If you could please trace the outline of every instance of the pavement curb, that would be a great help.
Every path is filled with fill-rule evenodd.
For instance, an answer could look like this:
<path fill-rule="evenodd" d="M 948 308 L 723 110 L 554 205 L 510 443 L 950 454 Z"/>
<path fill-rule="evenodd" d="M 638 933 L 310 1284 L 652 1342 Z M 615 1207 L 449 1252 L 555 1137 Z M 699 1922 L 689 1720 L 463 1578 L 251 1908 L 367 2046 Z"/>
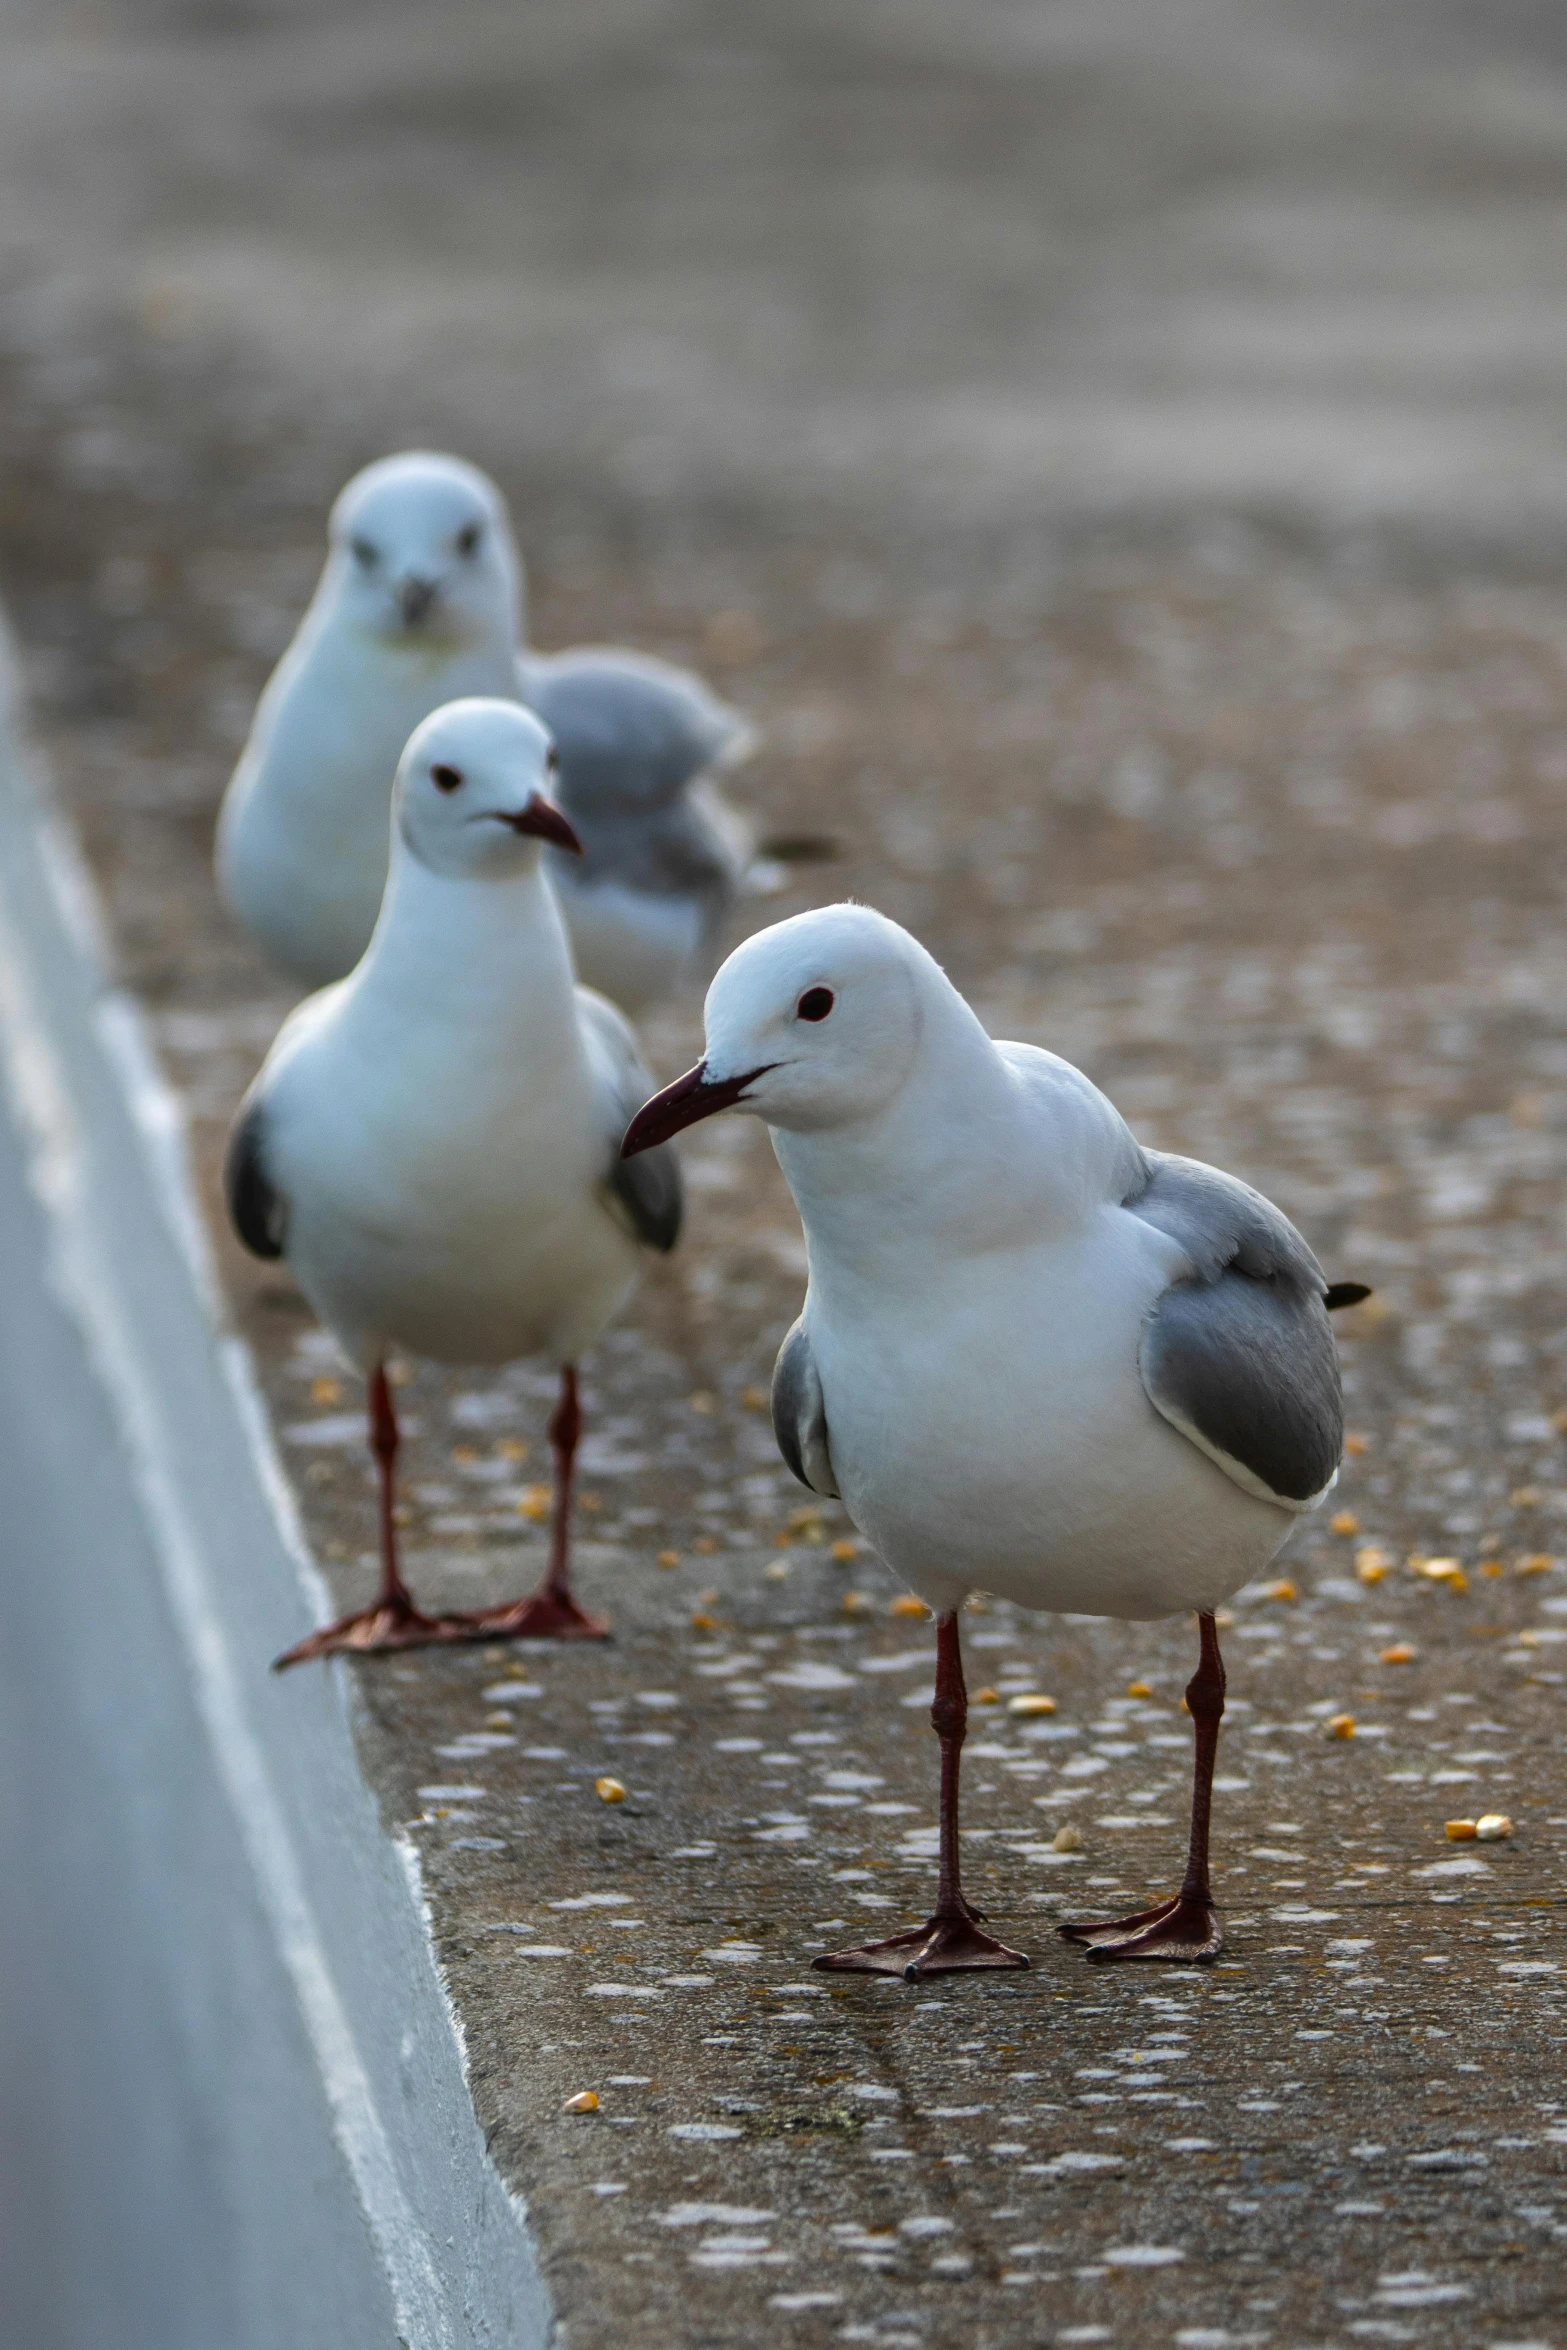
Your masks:
<path fill-rule="evenodd" d="M 157 1070 L 138 1005 L 114 985 L 97 895 L 27 735 L 14 648 L 0 617 L 0 1093 L 24 1162 L 44 1286 L 89 1368 L 118 1441 L 117 1473 L 155 1571 L 175 1700 L 199 1726 L 198 1775 L 220 1792 L 275 1962 L 288 1983 L 336 2151 L 407 2350 L 491 2343 L 532 2350 L 555 2332 L 524 2213 L 491 2164 L 472 2112 L 459 2027 L 435 1968 L 416 1854 L 384 1831 L 354 1752 L 352 1685 L 343 1667 L 273 1680 L 266 1660 L 325 1613 L 325 1592 L 307 1549 L 244 1344 L 229 1326 L 187 1162 L 182 1111 Z M 165 1889 L 169 1945 L 201 1946 L 204 1871 L 197 1864 Z M 188 1782 L 183 1777 L 137 1789 L 138 1799 L 178 1821 Z M 117 1702 L 168 1707 L 171 1693 L 137 1684 Z M 307 2095 L 283 2076 L 294 2054 L 277 2050 L 278 2096 Z M 287 2240 L 251 2246 L 251 2256 L 286 2264 Z M 78 1592 L 89 1563 L 69 1561 Z M 119 1542 L 99 1557 L 123 1563 Z"/>

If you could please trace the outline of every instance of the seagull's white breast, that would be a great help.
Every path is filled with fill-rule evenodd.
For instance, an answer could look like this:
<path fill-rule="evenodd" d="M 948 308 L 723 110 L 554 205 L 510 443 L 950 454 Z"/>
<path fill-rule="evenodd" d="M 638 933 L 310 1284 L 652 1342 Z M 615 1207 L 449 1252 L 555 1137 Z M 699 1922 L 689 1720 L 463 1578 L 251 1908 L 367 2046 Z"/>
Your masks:
<path fill-rule="evenodd" d="M 585 1062 L 568 1058 L 543 1066 L 525 1051 L 508 1053 L 490 1033 L 468 1044 L 461 1034 L 396 1028 L 378 1036 L 374 1018 L 346 1019 L 313 1038 L 281 1068 L 267 1101 L 268 1152 L 289 1206 L 289 1259 L 312 1302 L 355 1358 L 368 1362 L 390 1343 L 442 1362 L 498 1362 L 533 1353 L 571 1361 L 596 1337 L 636 1284 L 638 1249 L 602 1202 L 609 1147 Z"/>
<path fill-rule="evenodd" d="M 978 1587 L 1034 1607 L 1141 1619 L 1215 1604 L 1261 1568 L 1290 1532 L 1289 1515 L 1243 1492 L 1156 1413 L 1142 1386 L 1137 1351 L 1144 1319 L 1181 1259 L 1175 1244 L 1119 1207 L 1105 1206 L 1085 1226 L 1049 1243 L 954 1256 L 910 1254 L 902 1279 L 860 1283 L 814 1253 L 806 1325 L 822 1382 L 834 1468 L 851 1515 L 899 1574 L 940 1608 Z"/>

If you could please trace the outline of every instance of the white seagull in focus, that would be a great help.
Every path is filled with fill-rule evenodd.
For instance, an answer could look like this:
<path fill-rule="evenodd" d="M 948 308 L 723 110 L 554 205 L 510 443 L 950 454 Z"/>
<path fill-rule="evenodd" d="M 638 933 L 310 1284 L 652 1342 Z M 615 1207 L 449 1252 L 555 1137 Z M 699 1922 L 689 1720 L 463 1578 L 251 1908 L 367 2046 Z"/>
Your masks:
<path fill-rule="evenodd" d="M 639 1111 L 623 1146 L 633 1155 L 713 1112 L 737 1107 L 765 1120 L 803 1222 L 810 1270 L 806 1303 L 779 1356 L 772 1389 L 775 1430 L 788 1466 L 814 1492 L 842 1497 L 856 1525 L 937 1614 L 935 1726 L 942 1748 L 940 1887 L 933 1916 L 919 1930 L 816 1960 L 826 1969 L 906 1974 L 1028 1963 L 984 1932 L 960 1890 L 957 1780 L 967 1717 L 957 1611 L 978 1587 L 1029 1607 L 1143 1620 L 1194 1609 L 1200 1624 L 1201 1660 L 1186 1693 L 1195 1726 L 1195 1771 L 1188 1867 L 1178 1894 L 1134 1916 L 1061 1928 L 1096 1959 L 1212 1960 L 1222 1945 L 1207 1859 L 1212 1777 L 1225 1683 L 1213 1611 L 1266 1564 L 1334 1482 L 1342 1448 L 1342 1386 L 1328 1311 L 1368 1294 L 1356 1284 L 1330 1287 L 1301 1235 L 1267 1199 L 1216 1168 L 1142 1148 L 1105 1096 L 1074 1067 L 1041 1048 L 993 1040 L 932 958 L 905 930 L 867 907 L 841 904 L 789 919 L 750 938 L 722 966 L 707 995 L 705 1060 Z"/>
<path fill-rule="evenodd" d="M 224 901 L 281 970 L 307 985 L 324 985 L 353 969 L 370 939 L 386 881 L 390 789 L 404 743 L 427 714 L 456 699 L 479 696 L 521 700 L 545 720 L 560 757 L 558 795 L 581 833 L 581 865 L 550 852 L 581 977 L 632 1011 L 711 969 L 719 932 L 752 862 L 751 834 L 715 782 L 754 746 L 751 728 L 688 671 L 616 648 L 581 648 L 550 656 L 524 649 L 524 581 L 503 496 L 479 470 L 451 456 L 415 450 L 375 462 L 349 481 L 331 510 L 328 557 L 306 615 L 263 692 L 219 817 L 215 864 Z"/>
<path fill-rule="evenodd" d="M 624 1124 L 651 1084 L 630 1027 L 610 1003 L 576 984 L 557 901 L 540 867 L 546 843 L 572 852 L 572 828 L 545 792 L 553 756 L 546 729 L 517 703 L 471 698 L 438 711 L 414 732 L 397 771 L 386 901 L 365 955 L 348 978 L 307 1000 L 287 1021 L 239 1111 L 230 1140 L 225 1181 L 233 1224 L 253 1254 L 287 1259 L 309 1301 L 369 1382 L 370 1442 L 380 1470 L 382 1587 L 374 1604 L 310 1635 L 278 1661 L 470 1638 L 597 1636 L 606 1628 L 575 1601 L 568 1578 L 573 1469 L 580 1422 L 575 1364 L 635 1289 L 644 1250 L 669 1251 L 679 1235 L 682 1189 L 672 1152 L 656 1153 L 644 1177 L 619 1157 Z M 472 1615 L 429 1617 L 417 1609 L 399 1572 L 393 1511 L 397 1429 L 385 1363 L 394 1347 L 452 1365 L 541 1357 L 561 1367 L 561 1398 L 549 1426 L 556 1470 L 549 1570 L 535 1595 Z"/>

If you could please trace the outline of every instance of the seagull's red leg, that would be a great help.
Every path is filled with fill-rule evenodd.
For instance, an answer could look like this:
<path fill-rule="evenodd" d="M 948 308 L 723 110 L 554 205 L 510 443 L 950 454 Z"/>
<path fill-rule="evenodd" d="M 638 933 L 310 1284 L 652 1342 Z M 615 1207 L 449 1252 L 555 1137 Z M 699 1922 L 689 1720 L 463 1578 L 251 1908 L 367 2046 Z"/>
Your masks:
<path fill-rule="evenodd" d="M 1209 1867 L 1209 1838 L 1214 1768 L 1226 1683 L 1213 1614 L 1199 1614 L 1201 1649 L 1198 1667 L 1184 1694 L 1194 1724 L 1194 1776 L 1188 1863 L 1180 1893 L 1156 1908 L 1115 1921 L 1072 1923 L 1058 1929 L 1065 1938 L 1086 1945 L 1091 1959 L 1101 1963 L 1138 1958 L 1210 1963 L 1222 1950 L 1222 1929 L 1213 1903 Z"/>
<path fill-rule="evenodd" d="M 967 1705 L 957 1612 L 951 1610 L 938 1618 L 936 1686 L 930 1719 L 941 1743 L 940 1866 L 937 1905 L 924 1927 L 876 1943 L 818 1957 L 812 1964 L 820 1970 L 896 1974 L 915 1981 L 928 1974 L 969 1969 L 1027 1967 L 1029 1960 L 979 1930 L 980 1915 L 967 1902 L 961 1890 L 959 1855 L 959 1788 L 961 1753 L 967 1726 Z"/>
<path fill-rule="evenodd" d="M 276 1659 L 275 1670 L 334 1653 L 369 1653 L 473 1637 L 464 1617 L 428 1617 L 417 1609 L 403 1580 L 398 1561 L 395 1516 L 395 1471 L 400 1437 L 384 1363 L 377 1365 L 368 1386 L 369 1441 L 378 1469 L 381 1587 L 373 1605 L 315 1632 Z"/>
<path fill-rule="evenodd" d="M 498 1638 L 601 1638 L 608 1634 L 607 1620 L 584 1611 L 570 1587 L 570 1549 L 576 1449 L 580 1438 L 581 1416 L 575 1366 L 563 1367 L 559 1400 L 548 1427 L 554 1458 L 554 1488 L 550 1557 L 545 1577 L 535 1593 L 515 1603 L 478 1612 L 469 1622 L 484 1636 Z"/>

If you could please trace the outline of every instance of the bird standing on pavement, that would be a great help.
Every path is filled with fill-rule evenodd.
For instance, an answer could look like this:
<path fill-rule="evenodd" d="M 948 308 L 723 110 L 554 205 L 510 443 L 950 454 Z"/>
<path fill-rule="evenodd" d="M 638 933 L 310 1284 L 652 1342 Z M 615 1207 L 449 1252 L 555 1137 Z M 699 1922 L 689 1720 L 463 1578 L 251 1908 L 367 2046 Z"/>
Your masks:
<path fill-rule="evenodd" d="M 744 720 L 686 671 L 632 653 L 592 648 L 548 656 L 524 649 L 524 584 L 504 499 L 482 472 L 450 456 L 411 451 L 373 463 L 348 483 L 331 511 L 328 558 L 305 618 L 263 693 L 219 818 L 216 858 L 220 889 L 232 911 L 285 973 L 312 986 L 344 976 L 360 959 L 376 921 L 386 877 L 389 798 L 399 756 L 413 729 L 438 706 L 471 695 L 520 700 L 542 716 L 560 755 L 560 792 L 582 834 L 584 872 L 570 879 L 571 858 L 550 852 L 581 977 L 631 1010 L 712 966 L 706 958 L 752 858 L 748 828 L 721 798 L 714 777 L 746 754 L 754 739 Z"/>
<path fill-rule="evenodd" d="M 623 1146 L 633 1155 L 713 1112 L 738 1107 L 766 1121 L 805 1228 L 810 1286 L 775 1368 L 772 1411 L 781 1451 L 797 1477 L 820 1495 L 841 1495 L 854 1522 L 937 1614 L 935 1726 L 942 1748 L 940 1887 L 933 1917 L 916 1931 L 817 1960 L 826 1969 L 907 1974 L 1028 1963 L 983 1931 L 960 1886 L 957 1796 L 966 1711 L 957 1611 L 976 1587 L 1034 1607 L 1141 1620 L 1190 1609 L 1198 1614 L 1202 1655 L 1187 1694 L 1196 1737 L 1189 1863 L 1179 1894 L 1133 1916 L 1063 1927 L 1097 1959 L 1212 1959 L 1222 1940 L 1208 1873 L 1209 1805 L 1225 1682 L 1213 1611 L 1266 1563 L 1334 1481 L 1342 1447 L 1342 1388 L 1328 1311 L 1366 1293 L 1328 1285 L 1303 1239 L 1269 1201 L 1218 1169 L 1141 1148 L 1109 1101 L 1071 1065 L 1036 1047 L 993 1041 L 936 963 L 908 933 L 870 908 L 842 904 L 792 918 L 749 939 L 722 966 L 707 995 L 705 1060 L 640 1110 Z"/>
<path fill-rule="evenodd" d="M 470 698 L 434 713 L 411 737 L 397 771 L 386 901 L 364 957 L 348 978 L 306 1001 L 287 1021 L 241 1108 L 230 1141 L 225 1180 L 233 1224 L 253 1254 L 287 1259 L 309 1300 L 369 1382 L 370 1442 L 380 1471 L 382 1584 L 375 1604 L 309 1636 L 281 1660 L 477 1637 L 595 1635 L 605 1628 L 573 1598 L 569 1575 L 572 1476 L 580 1421 L 575 1364 L 635 1288 L 643 1249 L 671 1250 L 682 1219 L 679 1174 L 671 1152 L 657 1153 L 643 1172 L 619 1159 L 624 1123 L 651 1083 L 630 1028 L 611 1004 L 575 983 L 557 901 L 540 868 L 545 844 L 573 851 L 573 829 L 545 793 L 553 756 L 547 731 L 516 703 Z M 397 1428 L 385 1363 L 395 1347 L 445 1363 L 495 1364 L 531 1354 L 561 1366 L 561 1398 L 550 1427 L 556 1465 L 550 1567 L 538 1592 L 512 1605 L 433 1619 L 416 1609 L 399 1570 L 393 1512 Z"/>

